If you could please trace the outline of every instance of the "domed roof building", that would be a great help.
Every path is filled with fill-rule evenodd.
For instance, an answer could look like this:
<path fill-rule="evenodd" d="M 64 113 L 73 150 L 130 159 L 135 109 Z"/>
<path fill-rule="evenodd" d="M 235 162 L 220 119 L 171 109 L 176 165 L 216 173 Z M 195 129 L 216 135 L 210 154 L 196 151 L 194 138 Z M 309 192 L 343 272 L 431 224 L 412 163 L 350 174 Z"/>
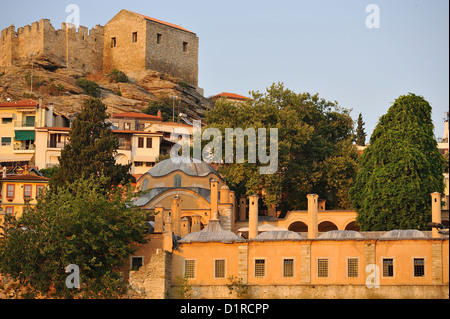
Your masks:
<path fill-rule="evenodd" d="M 173 211 L 174 200 L 176 196 L 180 209 L 179 215 L 170 217 L 176 234 L 181 237 L 192 231 L 199 231 L 205 227 L 216 212 L 222 225 L 226 230 L 230 230 L 235 218 L 230 218 L 235 212 L 235 201 L 234 192 L 230 191 L 225 181 L 213 167 L 206 163 L 187 157 L 180 157 L 175 159 L 167 159 L 157 164 L 145 174 L 141 176 L 137 182 L 137 187 L 145 193 L 135 200 L 134 205 L 144 210 L 163 211 L 159 218 L 163 221 L 155 224 L 155 232 L 161 232 L 165 221 L 164 212 L 168 214 Z M 181 233 L 178 227 L 182 219 L 188 222 L 185 233 Z"/>

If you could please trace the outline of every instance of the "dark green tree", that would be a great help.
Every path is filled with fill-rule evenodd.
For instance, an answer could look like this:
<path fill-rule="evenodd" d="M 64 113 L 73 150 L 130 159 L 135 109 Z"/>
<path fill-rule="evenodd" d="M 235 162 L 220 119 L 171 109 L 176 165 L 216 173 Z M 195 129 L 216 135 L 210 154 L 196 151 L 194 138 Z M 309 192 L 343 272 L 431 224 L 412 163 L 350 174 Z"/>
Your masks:
<path fill-rule="evenodd" d="M 88 80 L 85 78 L 80 78 L 76 80 L 76 85 L 82 88 L 86 94 L 92 97 L 96 98 L 100 97 L 101 93 L 101 91 L 100 87 L 96 82 Z"/>
<path fill-rule="evenodd" d="M 91 175 L 108 177 L 109 185 L 125 184 L 129 181 L 133 180 L 133 176 L 129 172 L 131 165 L 123 165 L 117 164 L 114 157 L 119 146 L 118 138 L 110 128 L 110 124 L 105 122 L 107 118 L 106 107 L 99 99 L 89 98 L 84 103 L 82 111 L 78 114 L 72 125 L 72 129 L 70 133 L 70 143 L 62 150 L 60 159 L 59 168 L 56 173 L 51 177 L 50 186 L 60 186 L 74 181 L 79 178 L 92 176 Z"/>
<path fill-rule="evenodd" d="M 360 113 L 357 121 L 356 138 L 356 144 L 360 146 L 365 146 L 366 144 L 366 139 L 367 135 L 364 128 L 365 124 L 365 123 L 363 120 L 362 113 Z"/>
<path fill-rule="evenodd" d="M 105 177 L 93 177 L 83 180 L 79 179 L 59 189 L 57 193 L 51 190 L 47 191 L 38 201 L 36 207 L 27 206 L 24 213 L 20 218 L 8 217 L 4 232 L 5 236 L 0 241 L 0 273 L 11 276 L 15 280 L 19 280 L 22 287 L 28 287 L 33 295 L 41 295 L 47 298 L 115 298 L 122 297 L 126 288 L 123 281 L 123 267 L 129 256 L 133 253 L 137 243 L 145 243 L 145 232 L 148 228 L 145 224 L 147 217 L 144 212 L 133 208 L 132 199 L 135 195 L 131 187 L 103 187 Z M 78 265 L 80 272 L 80 289 L 69 289 L 66 285 L 66 278 L 70 275 L 64 271 L 68 265 Z"/>
<path fill-rule="evenodd" d="M 350 192 L 352 202 L 358 213 L 357 221 L 363 231 L 385 231 L 395 229 L 418 229 L 427 230 L 426 224 L 431 221 L 431 192 L 444 192 L 443 166 L 445 161 L 437 148 L 437 143 L 434 138 L 434 128 L 431 118 L 432 107 L 424 98 L 410 93 L 397 99 L 385 115 L 381 117 L 370 139 L 370 144 L 360 157 L 358 174 L 354 186 Z"/>

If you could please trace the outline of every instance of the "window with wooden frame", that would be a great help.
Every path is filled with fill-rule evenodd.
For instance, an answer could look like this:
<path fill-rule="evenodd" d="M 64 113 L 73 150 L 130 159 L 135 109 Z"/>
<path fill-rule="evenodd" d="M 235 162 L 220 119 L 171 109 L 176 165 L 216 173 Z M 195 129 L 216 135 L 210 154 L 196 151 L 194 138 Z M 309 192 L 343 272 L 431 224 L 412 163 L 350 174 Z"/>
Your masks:
<path fill-rule="evenodd" d="M 32 195 L 32 185 L 28 184 L 25 184 L 23 190 L 23 195 L 24 199 L 31 199 Z"/>
<path fill-rule="evenodd" d="M 147 138 L 146 147 L 150 149 L 153 148 L 153 139 L 151 138 Z"/>
<path fill-rule="evenodd" d="M 144 138 L 142 137 L 138 137 L 138 148 L 144 148 Z"/>
<path fill-rule="evenodd" d="M 5 207 L 5 213 L 8 215 L 12 215 L 13 217 L 14 213 L 14 207 L 10 206 L 6 206 L 8 207 Z"/>
<path fill-rule="evenodd" d="M 43 185 L 37 185 L 36 188 L 36 198 L 41 198 L 43 195 L 45 190 L 45 186 Z"/>
<path fill-rule="evenodd" d="M 15 185 L 13 184 L 7 184 L 6 189 L 6 198 L 9 199 L 14 199 L 15 195 Z"/>

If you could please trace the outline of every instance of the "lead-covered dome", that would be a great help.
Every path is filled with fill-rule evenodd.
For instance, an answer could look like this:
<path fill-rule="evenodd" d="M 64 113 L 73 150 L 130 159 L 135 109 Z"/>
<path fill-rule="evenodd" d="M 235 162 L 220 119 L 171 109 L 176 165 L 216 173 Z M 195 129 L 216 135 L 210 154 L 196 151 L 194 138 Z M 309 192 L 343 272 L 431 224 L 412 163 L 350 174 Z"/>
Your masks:
<path fill-rule="evenodd" d="M 186 175 L 193 176 L 204 177 L 210 174 L 215 174 L 219 178 L 221 178 L 218 172 L 208 164 L 199 160 L 195 160 L 189 157 L 177 157 L 179 158 L 169 159 L 165 160 L 157 164 L 147 172 L 153 177 L 161 177 L 166 176 L 173 172 L 178 171 L 184 172 Z"/>

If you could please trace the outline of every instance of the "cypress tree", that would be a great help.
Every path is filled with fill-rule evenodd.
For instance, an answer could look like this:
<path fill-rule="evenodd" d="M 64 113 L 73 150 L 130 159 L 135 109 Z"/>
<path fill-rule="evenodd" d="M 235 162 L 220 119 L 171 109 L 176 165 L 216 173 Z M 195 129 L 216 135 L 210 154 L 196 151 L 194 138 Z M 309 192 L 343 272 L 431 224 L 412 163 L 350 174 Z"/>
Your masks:
<path fill-rule="evenodd" d="M 431 106 L 424 98 L 410 93 L 409 95 L 399 97 L 385 115 L 381 117 L 371 137 L 369 145 L 360 158 L 358 174 L 354 186 L 350 191 L 350 196 L 354 207 L 358 213 L 357 221 L 363 231 L 376 231 L 398 229 L 428 229 L 426 225 L 431 219 L 431 192 L 444 192 L 444 181 L 443 176 L 444 160 L 437 148 L 437 143 L 434 138 L 434 126 L 431 119 Z"/>
<path fill-rule="evenodd" d="M 118 185 L 132 180 L 133 178 L 129 171 L 131 165 L 122 165 L 116 164 L 114 156 L 119 146 L 118 138 L 110 128 L 110 124 L 104 121 L 108 118 L 106 113 L 107 107 L 99 99 L 93 98 L 88 98 L 84 103 L 82 111 L 78 114 L 72 125 L 72 129 L 70 135 L 70 143 L 63 149 L 59 160 L 60 164 L 58 172 L 53 176 L 50 182 L 51 186 L 62 186 L 83 177 L 87 178 L 93 175 L 98 177 L 103 176 L 108 177 L 111 185 Z"/>
<path fill-rule="evenodd" d="M 365 146 L 366 144 L 366 139 L 367 135 L 364 128 L 365 124 L 364 120 L 363 122 L 362 114 L 360 112 L 357 123 L 356 138 L 356 144 L 360 146 Z"/>

